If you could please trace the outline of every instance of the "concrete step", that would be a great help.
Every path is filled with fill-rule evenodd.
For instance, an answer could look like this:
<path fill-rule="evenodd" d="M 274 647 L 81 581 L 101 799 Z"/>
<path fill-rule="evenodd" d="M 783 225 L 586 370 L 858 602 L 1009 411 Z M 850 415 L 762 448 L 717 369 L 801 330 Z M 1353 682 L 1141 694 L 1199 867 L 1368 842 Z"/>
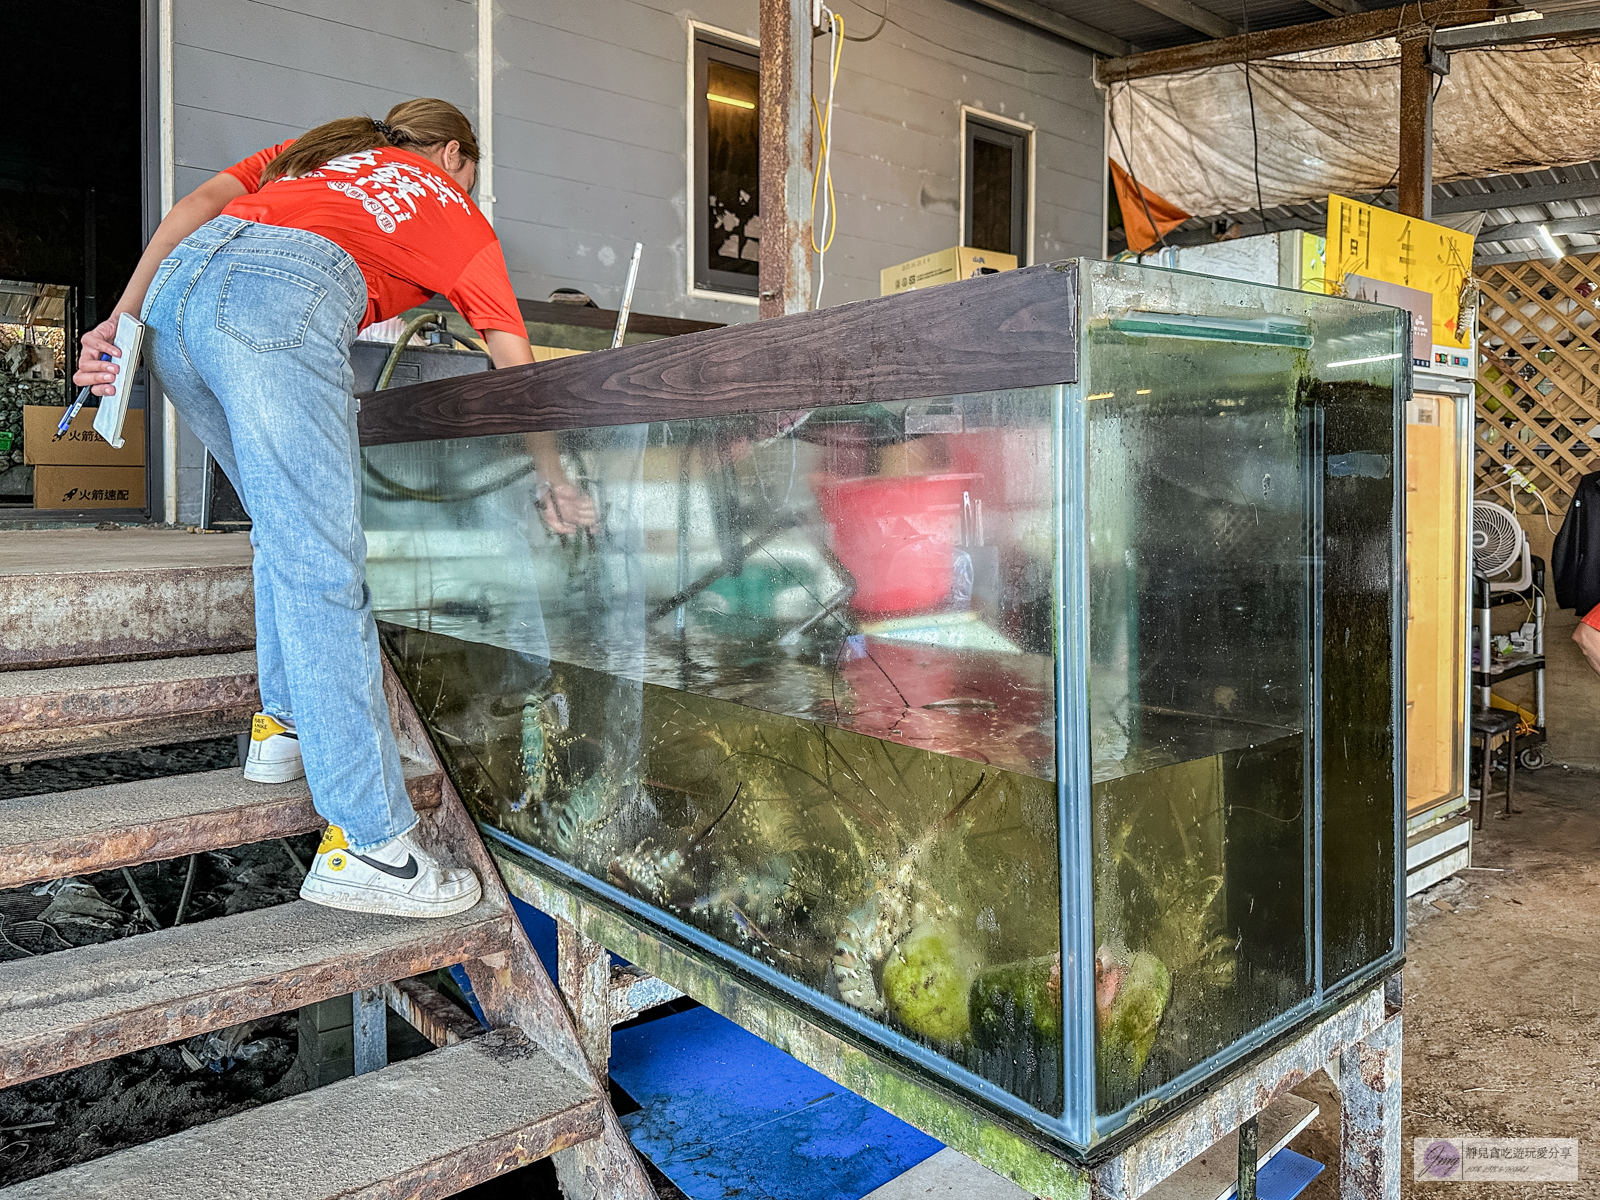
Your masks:
<path fill-rule="evenodd" d="M 384 1200 L 446 1196 L 601 1134 L 603 1102 L 592 1081 L 581 1080 L 515 1030 L 500 1031 L 1 1190 L 2 1200 Z"/>
<path fill-rule="evenodd" d="M 259 702 L 253 651 L 78 666 L 0 672 L 0 763 L 41 759 L 198 739 L 246 731 Z"/>
<path fill-rule="evenodd" d="M 246 844 L 321 829 L 326 822 L 316 813 L 305 779 L 272 786 L 245 781 L 239 768 L 152 779 L 25 797 L 5 802 L 5 822 L 0 825 L 0 889 Z M 426 812 L 439 806 L 443 776 L 429 765 L 405 763 L 407 788 L 415 808 Z"/>
<path fill-rule="evenodd" d="M 146 1047 L 163 1044 L 466 961 L 505 947 L 515 918 L 488 900 L 459 916 L 426 920 L 348 913 L 296 900 L 289 904 L 0 964 L 0 1089 Z"/>
<path fill-rule="evenodd" d="M 6 613 L 6 636 L 0 640 L 0 671 L 103 661 L 244 650 L 254 645 L 252 550 L 244 535 L 195 535 L 168 529 L 15 531 L 0 537 L 0 612 Z"/>

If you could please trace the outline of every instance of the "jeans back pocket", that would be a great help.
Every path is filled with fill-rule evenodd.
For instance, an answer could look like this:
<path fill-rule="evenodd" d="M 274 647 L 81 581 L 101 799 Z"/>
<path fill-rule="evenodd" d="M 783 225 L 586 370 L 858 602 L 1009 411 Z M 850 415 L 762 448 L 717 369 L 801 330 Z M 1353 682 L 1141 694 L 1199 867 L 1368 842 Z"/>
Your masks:
<path fill-rule="evenodd" d="M 306 331 L 315 311 L 327 294 L 325 287 L 284 270 L 253 264 L 235 263 L 230 265 L 223 283 L 218 304 L 217 327 L 258 352 L 295 348 L 304 343 Z"/>

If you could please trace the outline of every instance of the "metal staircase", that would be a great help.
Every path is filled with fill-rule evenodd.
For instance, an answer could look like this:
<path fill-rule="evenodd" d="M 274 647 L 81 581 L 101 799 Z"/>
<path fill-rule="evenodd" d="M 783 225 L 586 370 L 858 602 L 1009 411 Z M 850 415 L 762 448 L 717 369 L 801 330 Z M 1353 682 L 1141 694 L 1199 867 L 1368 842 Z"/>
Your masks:
<path fill-rule="evenodd" d="M 386 687 L 424 846 L 483 877 L 484 899 L 453 919 L 413 920 L 346 913 L 297 902 L 0 964 L 0 1088 L 351 993 L 375 989 L 404 1010 L 407 977 L 457 964 L 465 966 L 490 1031 L 464 1039 L 437 1019 L 434 1052 L 6 1188 L 3 1200 L 104 1197 L 119 1200 L 303 1200 L 447 1196 L 549 1155 L 568 1200 L 654 1196 L 555 986 L 524 935 L 496 870 L 401 688 L 389 674 Z M 153 531 L 65 532 L 0 535 L 0 764 L 243 732 L 257 702 L 251 639 L 248 548 L 242 538 L 201 538 Z M 278 786 L 249 785 L 234 770 L 110 785 L 9 801 L 0 810 L 0 889 L 314 831 L 321 826 L 304 781 Z"/>

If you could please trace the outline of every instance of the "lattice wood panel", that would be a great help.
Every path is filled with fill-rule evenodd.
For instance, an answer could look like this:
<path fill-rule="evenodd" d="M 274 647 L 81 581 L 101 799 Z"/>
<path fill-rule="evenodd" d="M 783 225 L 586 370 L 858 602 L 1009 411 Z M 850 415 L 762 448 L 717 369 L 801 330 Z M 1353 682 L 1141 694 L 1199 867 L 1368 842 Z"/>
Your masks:
<path fill-rule="evenodd" d="M 1554 519 L 1565 513 L 1579 477 L 1600 469 L 1600 278 L 1600 255 L 1548 262 L 1536 260 L 1486 267 L 1479 274 L 1479 371 L 1476 408 L 1475 477 L 1480 496 L 1507 502 L 1508 469 L 1520 471 L 1541 493 Z M 1515 508 L 1543 515 L 1538 499 L 1517 488 Z"/>

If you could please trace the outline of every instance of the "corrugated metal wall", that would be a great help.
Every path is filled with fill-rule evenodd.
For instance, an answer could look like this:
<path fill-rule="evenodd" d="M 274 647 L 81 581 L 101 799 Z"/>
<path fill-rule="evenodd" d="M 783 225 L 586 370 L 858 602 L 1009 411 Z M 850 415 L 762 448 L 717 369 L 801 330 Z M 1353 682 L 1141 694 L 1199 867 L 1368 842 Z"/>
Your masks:
<path fill-rule="evenodd" d="M 633 241 L 645 242 L 636 310 L 727 322 L 753 318 L 750 305 L 689 296 L 687 125 L 690 20 L 753 37 L 758 23 L 756 0 L 705 0 L 686 10 L 660 0 L 502 0 L 495 4 L 495 219 L 518 295 L 541 300 L 556 286 L 577 286 L 605 307 L 618 301 Z M 840 214 L 838 235 L 828 256 L 826 304 L 877 295 L 879 269 L 958 242 L 960 111 L 963 104 L 1036 126 L 1035 261 L 1100 252 L 1102 224 L 1103 108 L 1092 83 L 1090 55 L 993 13 L 946 0 L 890 0 L 887 23 L 874 41 L 847 43 L 838 85 L 834 171 Z M 250 153 L 334 116 L 363 112 L 380 115 L 400 99 L 422 94 L 446 97 L 477 120 L 477 2 L 468 0 L 174 0 L 174 98 L 177 195 Z M 849 33 L 874 29 L 882 0 L 842 0 Z M 198 488 L 196 447 L 181 455 L 185 519 L 192 519 Z M 815 43 L 818 79 L 826 64 L 826 40 Z"/>

